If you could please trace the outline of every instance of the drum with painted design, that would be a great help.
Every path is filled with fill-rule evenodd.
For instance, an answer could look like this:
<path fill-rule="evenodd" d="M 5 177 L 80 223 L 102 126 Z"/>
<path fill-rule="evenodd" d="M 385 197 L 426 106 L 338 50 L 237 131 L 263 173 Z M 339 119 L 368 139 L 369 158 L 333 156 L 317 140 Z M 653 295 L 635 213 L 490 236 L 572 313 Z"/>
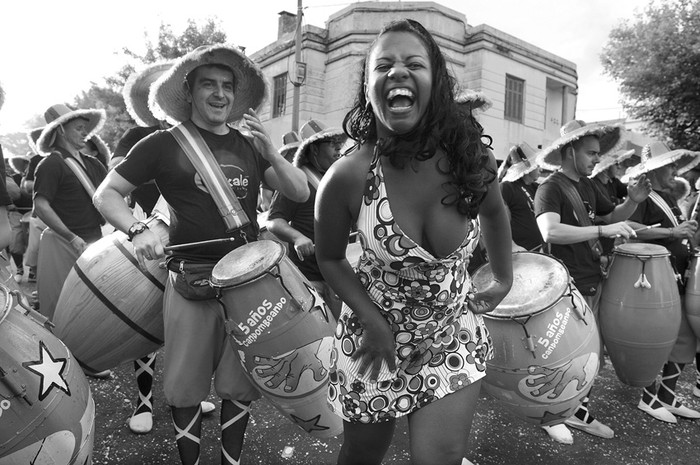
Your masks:
<path fill-rule="evenodd" d="M 500 401 L 521 419 L 534 424 L 549 425 L 560 423 L 572 415 L 591 388 L 599 369 L 600 339 L 594 316 L 577 289 L 573 286 L 567 269 L 560 261 L 544 254 L 528 252 L 513 253 L 513 284 L 509 293 L 493 312 L 484 315 L 484 321 L 491 335 L 494 348 L 494 358 L 487 362 L 487 373 L 483 383 L 484 390 Z M 473 281 L 477 289 L 486 287 L 494 278 L 489 263 L 474 272 Z"/>
<path fill-rule="evenodd" d="M 271 403 L 294 423 L 313 436 L 324 438 L 336 436 L 342 432 L 342 419 L 331 412 L 326 400 L 335 321 L 323 299 L 286 255 L 285 247 L 276 241 L 262 240 L 247 244 L 229 253 L 219 261 L 212 271 L 211 282 L 225 311 L 227 332 L 244 368 L 251 380 Z"/>
<path fill-rule="evenodd" d="M 656 379 L 674 346 L 681 322 L 681 303 L 675 275 L 669 259 L 670 252 L 660 245 L 645 243 L 627 243 L 615 246 L 607 277 L 603 285 L 599 310 L 599 320 L 603 339 L 616 374 L 623 383 L 636 387 L 647 387 Z"/>
<path fill-rule="evenodd" d="M 119 364 L 137 359 L 157 350 L 163 343 L 164 330 L 162 308 L 167 271 L 159 266 L 161 261 L 146 261 L 146 270 L 139 266 L 132 245 L 125 234 L 117 231 L 90 245 L 77 260 L 65 281 L 54 314 L 55 333 L 69 348 L 81 365 L 92 371 L 100 371 L 113 368 Z M 144 221 L 165 245 L 168 241 L 168 226 L 156 216 Z"/>
<path fill-rule="evenodd" d="M 20 304 L 17 293 L 0 284 L 0 465 L 39 464 L 68 465 L 81 465 L 90 464 L 93 450 L 95 409 L 88 382 L 78 364 L 65 345 L 45 327 L 46 318 L 31 309 Z"/>

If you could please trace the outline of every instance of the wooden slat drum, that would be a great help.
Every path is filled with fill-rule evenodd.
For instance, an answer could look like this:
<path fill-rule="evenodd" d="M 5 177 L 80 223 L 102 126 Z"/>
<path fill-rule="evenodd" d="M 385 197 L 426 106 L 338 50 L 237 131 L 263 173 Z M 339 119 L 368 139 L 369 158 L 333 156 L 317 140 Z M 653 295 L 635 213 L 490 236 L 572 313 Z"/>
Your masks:
<path fill-rule="evenodd" d="M 251 380 L 271 403 L 297 425 L 313 436 L 324 438 L 336 436 L 342 432 L 342 420 L 331 412 L 326 400 L 335 322 L 325 302 L 286 255 L 285 247 L 277 241 L 263 240 L 247 244 L 229 253 L 218 262 L 212 272 L 211 285 L 217 289 L 218 298 L 225 310 L 227 329 L 230 340 Z"/>
<path fill-rule="evenodd" d="M 30 464 L 81 465 L 91 463 L 95 428 L 95 407 L 87 379 L 66 346 L 40 322 L 47 321 L 43 317 L 35 319 L 37 313 L 20 305 L 16 295 L 0 283 L 0 465 Z"/>
<path fill-rule="evenodd" d="M 626 243 L 615 247 L 608 275 L 603 285 L 600 304 L 599 318 L 603 340 L 618 378 L 624 383 L 636 387 L 647 387 L 655 380 L 671 352 L 677 337 L 681 321 L 681 302 L 674 271 L 671 265 L 669 251 L 660 245 L 645 243 Z"/>
<path fill-rule="evenodd" d="M 484 315 L 484 321 L 491 335 L 494 347 L 494 358 L 487 362 L 487 373 L 482 384 L 485 391 L 500 401 L 511 411 L 526 422 L 542 425 L 560 424 L 572 415 L 591 388 L 599 369 L 600 339 L 594 316 L 577 289 L 573 286 L 567 269 L 560 261 L 544 254 L 528 252 L 513 253 L 513 284 L 510 292 L 494 311 Z M 475 271 L 472 281 L 477 289 L 486 287 L 494 278 L 489 262 Z"/>
<path fill-rule="evenodd" d="M 160 267 L 160 261 L 146 261 L 146 270 L 141 269 L 133 252 L 133 247 L 125 234 L 115 231 L 90 246 L 79 258 L 67 277 L 57 304 L 53 322 L 55 326 L 54 332 L 68 347 L 83 366 L 91 371 L 100 371 L 113 368 L 119 364 L 140 358 L 162 347 L 164 330 L 162 306 L 167 270 Z M 164 222 L 154 216 L 145 221 L 151 230 L 159 236 L 165 245 L 168 241 L 168 228 Z"/>

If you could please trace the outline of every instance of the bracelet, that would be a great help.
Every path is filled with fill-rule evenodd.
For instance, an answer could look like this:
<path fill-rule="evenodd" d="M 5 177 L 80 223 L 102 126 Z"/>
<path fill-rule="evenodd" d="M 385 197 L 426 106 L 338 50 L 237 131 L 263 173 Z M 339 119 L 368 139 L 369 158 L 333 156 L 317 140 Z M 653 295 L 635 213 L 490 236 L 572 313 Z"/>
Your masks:
<path fill-rule="evenodd" d="M 70 243 L 72 243 L 77 239 L 79 239 L 79 236 L 77 235 L 75 235 L 73 239 L 70 240 Z"/>
<path fill-rule="evenodd" d="M 674 238 L 674 234 L 673 229 L 669 227 L 670 228 L 667 228 L 669 232 L 669 236 L 670 238 Z"/>
<path fill-rule="evenodd" d="M 602 238 L 603 236 L 602 230 L 602 226 L 600 225 L 598 225 L 598 238 Z"/>

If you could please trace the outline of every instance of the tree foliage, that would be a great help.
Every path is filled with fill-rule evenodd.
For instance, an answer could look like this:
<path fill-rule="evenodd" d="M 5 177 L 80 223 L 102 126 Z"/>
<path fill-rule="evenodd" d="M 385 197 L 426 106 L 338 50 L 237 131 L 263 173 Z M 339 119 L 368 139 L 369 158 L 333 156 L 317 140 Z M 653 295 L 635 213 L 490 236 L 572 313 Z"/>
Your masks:
<path fill-rule="evenodd" d="M 201 45 L 226 42 L 226 33 L 220 29 L 220 23 L 213 19 L 207 19 L 201 26 L 190 18 L 184 31 L 179 35 L 175 34 L 169 24 L 161 23 L 156 44 L 144 33 L 144 39 L 145 51 L 140 53 L 125 47 L 122 52 L 126 62 L 114 75 L 106 77 L 102 83 L 92 83 L 90 88 L 74 98 L 75 105 L 81 108 L 105 108 L 107 115 L 107 120 L 99 135 L 109 146 L 113 150 L 125 131 L 136 124 L 127 112 L 122 93 L 123 87 L 131 73 L 147 64 L 178 58 L 193 50 Z"/>
<path fill-rule="evenodd" d="M 625 21 L 612 30 L 601 57 L 604 69 L 619 85 L 620 91 L 624 98 L 623 105 L 630 116 L 647 122 L 647 133 L 668 143 L 673 148 L 700 150 L 700 0 L 673 0 L 649 4 L 643 12 L 636 14 L 633 21 Z"/>

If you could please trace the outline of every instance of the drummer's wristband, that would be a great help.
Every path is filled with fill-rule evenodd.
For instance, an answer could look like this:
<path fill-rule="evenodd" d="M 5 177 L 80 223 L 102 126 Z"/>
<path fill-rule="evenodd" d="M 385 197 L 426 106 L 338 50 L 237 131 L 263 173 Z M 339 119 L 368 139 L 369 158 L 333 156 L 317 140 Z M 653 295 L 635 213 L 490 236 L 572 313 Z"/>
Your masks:
<path fill-rule="evenodd" d="M 674 238 L 674 233 L 672 228 L 667 228 L 669 232 L 669 236 L 670 238 Z"/>
<path fill-rule="evenodd" d="M 600 225 L 598 225 L 598 238 L 602 238 L 603 237 L 602 226 Z"/>

